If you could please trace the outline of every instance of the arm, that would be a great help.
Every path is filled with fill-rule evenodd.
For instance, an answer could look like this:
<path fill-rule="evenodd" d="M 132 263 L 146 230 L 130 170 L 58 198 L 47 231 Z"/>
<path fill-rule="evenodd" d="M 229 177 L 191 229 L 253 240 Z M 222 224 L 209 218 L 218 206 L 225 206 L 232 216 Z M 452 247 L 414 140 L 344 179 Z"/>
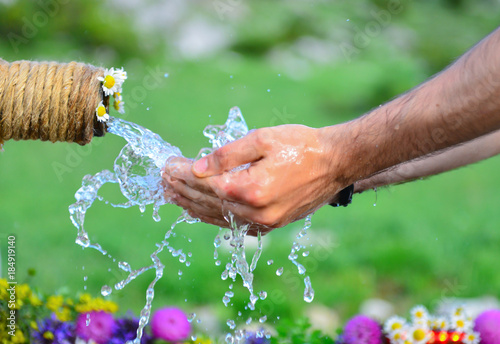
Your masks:
<path fill-rule="evenodd" d="M 500 130 L 496 131 L 466 143 L 449 149 L 445 151 L 398 165 L 375 175 L 367 179 L 355 182 L 354 192 L 358 193 L 378 187 L 410 181 L 423 177 L 434 175 L 454 169 L 483 160 L 496 155 L 500 153 Z"/>
<path fill-rule="evenodd" d="M 379 172 L 403 163 L 474 139 L 500 128 L 500 30 L 497 29 L 448 68 L 433 78 L 411 91 L 359 118 L 343 124 L 317 129 L 291 125 L 259 129 L 203 158 L 195 163 L 183 160 L 172 161 L 166 168 L 166 182 L 171 185 L 174 192 L 173 200 L 202 220 L 222 226 L 228 225 L 223 213 L 229 211 L 250 222 L 262 225 L 263 230 L 282 226 L 301 218 L 332 201 L 339 190 L 359 180 L 367 180 Z M 250 167 L 246 170 L 232 173 L 230 169 L 250 162 Z M 426 172 L 422 166 L 415 171 Z"/>

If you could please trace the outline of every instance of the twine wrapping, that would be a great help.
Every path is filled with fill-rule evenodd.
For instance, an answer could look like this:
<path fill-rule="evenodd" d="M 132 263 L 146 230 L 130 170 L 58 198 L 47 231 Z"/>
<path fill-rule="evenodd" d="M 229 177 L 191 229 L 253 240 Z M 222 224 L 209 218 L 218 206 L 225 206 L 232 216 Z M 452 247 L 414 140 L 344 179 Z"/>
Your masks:
<path fill-rule="evenodd" d="M 96 108 L 101 100 L 107 109 L 109 105 L 109 97 L 105 97 L 100 82 L 97 77 L 103 75 L 104 69 L 85 64 L 73 62 L 67 63 L 20 61 L 9 63 L 0 58 L 0 144 L 4 141 L 11 139 L 18 140 L 38 140 L 54 142 L 58 141 L 75 142 L 81 145 L 89 143 L 94 136 L 103 136 L 105 132 L 105 125 L 97 120 L 95 113 Z"/>

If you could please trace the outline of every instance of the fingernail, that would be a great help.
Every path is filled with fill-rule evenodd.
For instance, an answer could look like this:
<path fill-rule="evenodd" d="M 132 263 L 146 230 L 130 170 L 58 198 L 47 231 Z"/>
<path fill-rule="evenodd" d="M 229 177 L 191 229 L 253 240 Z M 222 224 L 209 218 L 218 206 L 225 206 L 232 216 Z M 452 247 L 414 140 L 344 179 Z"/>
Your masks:
<path fill-rule="evenodd" d="M 195 173 L 201 174 L 205 172 L 207 170 L 208 166 L 207 159 L 205 158 L 199 159 L 201 160 L 196 161 L 193 167 Z"/>

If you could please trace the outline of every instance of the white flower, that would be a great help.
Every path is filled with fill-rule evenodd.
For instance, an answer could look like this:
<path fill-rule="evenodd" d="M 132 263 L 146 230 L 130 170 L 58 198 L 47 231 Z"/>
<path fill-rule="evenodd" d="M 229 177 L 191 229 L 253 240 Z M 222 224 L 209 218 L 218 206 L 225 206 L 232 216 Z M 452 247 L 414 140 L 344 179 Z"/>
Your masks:
<path fill-rule="evenodd" d="M 384 331 L 388 334 L 390 334 L 394 332 L 398 332 L 402 330 L 406 324 L 406 320 L 404 318 L 397 316 L 393 316 L 386 320 L 386 321 L 384 325 Z"/>
<path fill-rule="evenodd" d="M 121 92 L 123 82 L 124 82 L 127 77 L 127 75 L 123 68 L 115 71 L 114 68 L 105 70 L 104 77 L 98 77 L 97 79 L 102 82 L 102 87 L 105 94 L 107 96 L 113 95 L 116 92 Z"/>
<path fill-rule="evenodd" d="M 106 107 L 104 106 L 102 100 L 97 107 L 96 109 L 96 113 L 97 119 L 99 122 L 106 122 L 108 119 L 109 121 L 109 115 L 106 110 Z"/>
<path fill-rule="evenodd" d="M 458 306 L 454 308 L 451 314 L 452 317 L 464 317 L 466 316 L 464 306 Z"/>
<path fill-rule="evenodd" d="M 460 316 L 453 316 L 452 319 L 451 324 L 451 328 L 457 331 L 462 332 L 466 332 L 471 330 L 473 326 L 473 323 L 471 319 L 462 315 Z"/>
<path fill-rule="evenodd" d="M 465 333 L 465 336 L 462 341 L 463 341 L 464 344 L 479 344 L 480 342 L 480 334 L 476 332 L 472 331 Z"/>
<path fill-rule="evenodd" d="M 447 331 L 449 328 L 449 322 L 446 318 L 442 317 L 437 317 L 439 318 L 435 318 L 433 322 L 433 328 L 437 330 L 443 331 Z"/>
<path fill-rule="evenodd" d="M 422 325 L 428 325 L 427 321 L 429 317 L 428 311 L 427 310 L 424 306 L 420 305 L 418 305 L 413 308 L 410 312 L 414 323 Z"/>
<path fill-rule="evenodd" d="M 426 326 L 418 325 L 414 325 L 416 326 L 411 327 L 408 334 L 408 339 L 410 343 L 417 344 L 425 344 L 429 341 L 430 337 L 430 332 Z"/>
<path fill-rule="evenodd" d="M 406 338 L 406 333 L 402 330 L 394 330 L 388 334 L 388 338 L 389 338 L 391 344 L 397 344 L 404 343 L 404 342 Z"/>
<path fill-rule="evenodd" d="M 117 110 L 120 114 L 124 114 L 125 113 L 124 106 L 125 102 L 121 101 L 123 100 L 115 99 L 113 105 L 116 111 Z"/>
<path fill-rule="evenodd" d="M 77 337 L 75 341 L 75 344 L 96 344 L 96 343 L 93 339 L 89 339 L 89 341 L 88 342 L 78 337 Z"/>

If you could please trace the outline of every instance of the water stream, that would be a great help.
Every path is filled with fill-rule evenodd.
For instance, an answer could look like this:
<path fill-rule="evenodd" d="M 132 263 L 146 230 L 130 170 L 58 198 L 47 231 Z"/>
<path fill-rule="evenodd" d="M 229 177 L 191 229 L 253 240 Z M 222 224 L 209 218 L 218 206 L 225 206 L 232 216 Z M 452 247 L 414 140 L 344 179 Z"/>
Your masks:
<path fill-rule="evenodd" d="M 84 225 L 86 213 L 95 201 L 106 201 L 98 194 L 99 188 L 108 183 L 118 184 L 121 192 L 126 198 L 126 202 L 118 204 L 110 204 L 114 207 L 130 208 L 137 205 L 142 213 L 148 205 L 153 205 L 153 220 L 160 221 L 159 210 L 160 206 L 169 203 L 169 199 L 165 199 L 162 183 L 162 169 L 170 157 L 182 155 L 181 151 L 164 140 L 157 134 L 136 124 L 117 118 L 110 117 L 107 123 L 109 133 L 123 137 L 127 142 L 115 160 L 113 170 L 104 170 L 94 175 L 88 175 L 83 178 L 81 187 L 75 194 L 76 202 L 69 206 L 70 218 L 77 231 L 76 243 L 84 248 L 93 248 L 113 259 L 99 243 L 91 241 Z M 169 241 L 175 234 L 174 229 L 175 225 L 182 222 L 195 223 L 200 221 L 191 217 L 184 211 L 177 221 L 171 226 L 160 243 L 156 243 L 156 249 L 150 256 L 152 264 L 135 270 L 125 261 L 118 262 L 118 268 L 128 273 L 127 277 L 112 286 L 104 285 L 101 289 L 102 296 L 108 296 L 115 290 L 120 290 L 143 273 L 154 268 L 156 272 L 155 277 L 148 287 L 146 293 L 146 303 L 140 313 L 139 326 L 134 344 L 139 344 L 143 330 L 150 318 L 155 284 L 163 275 L 165 267 L 158 256 L 166 248 L 173 257 L 178 258 L 180 262 L 189 266 L 188 256 L 182 249 L 171 246 Z M 255 295 L 253 284 L 253 272 L 256 268 L 262 251 L 262 238 L 258 235 L 258 246 L 249 265 L 245 252 L 245 238 L 249 225 L 237 225 L 231 213 L 227 213 L 227 218 L 231 225 L 231 230 L 223 236 L 224 240 L 228 240 L 231 248 L 230 259 L 221 275 L 222 280 L 231 279 L 234 283 L 238 274 L 242 279 L 243 284 L 250 293 L 248 308 L 254 310 L 258 299 L 264 299 L 267 295 L 264 290 Z M 226 124 L 207 126 L 203 133 L 209 140 L 213 147 L 201 149 L 198 158 L 210 153 L 214 150 L 247 134 L 248 128 L 239 108 L 235 107 L 230 110 Z M 304 247 L 297 243 L 299 239 L 305 236 L 310 224 L 310 218 L 293 244 L 289 258 L 304 278 L 305 287 L 304 300 L 310 303 L 314 296 L 309 277 L 305 275 L 305 268 L 297 262 L 298 252 Z M 226 343 L 239 343 L 245 339 L 245 331 L 235 329 L 236 325 L 234 320 L 228 320 L 228 327 L 235 332 L 226 336 Z M 216 265 L 221 265 L 217 249 L 221 244 L 220 231 L 214 240 Z M 234 295 L 231 283 L 229 290 L 224 294 L 223 302 L 227 307 Z M 260 319 L 261 324 L 266 321 L 265 316 Z M 244 169 L 248 166 L 242 166 L 237 169 Z M 195 314 L 190 318 L 194 319 Z"/>

